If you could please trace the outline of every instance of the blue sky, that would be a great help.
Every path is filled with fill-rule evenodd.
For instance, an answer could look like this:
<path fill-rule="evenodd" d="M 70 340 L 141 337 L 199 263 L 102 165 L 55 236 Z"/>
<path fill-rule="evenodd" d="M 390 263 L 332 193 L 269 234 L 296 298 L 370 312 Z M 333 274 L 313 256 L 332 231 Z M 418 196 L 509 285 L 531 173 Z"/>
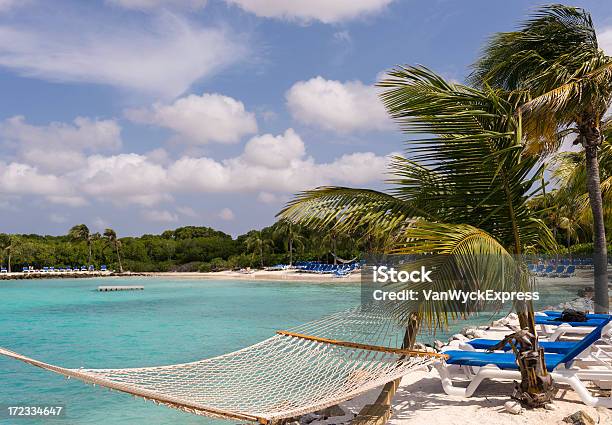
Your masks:
<path fill-rule="evenodd" d="M 363 0 L 59 0 L 0 0 L 0 147 L 0 207 L 2 232 L 64 234 L 72 224 L 85 223 L 98 232 L 111 225 L 120 235 L 138 235 L 186 225 L 209 225 L 235 235 L 270 224 L 283 204 L 297 191 L 327 184 L 381 188 L 388 154 L 401 151 L 404 137 L 387 118 L 372 85 L 383 72 L 398 64 L 424 64 L 451 80 L 463 81 L 485 40 L 494 32 L 512 30 L 539 2 Z M 612 52 L 612 11 L 606 1 L 573 2 L 592 12 L 604 50 Z"/>

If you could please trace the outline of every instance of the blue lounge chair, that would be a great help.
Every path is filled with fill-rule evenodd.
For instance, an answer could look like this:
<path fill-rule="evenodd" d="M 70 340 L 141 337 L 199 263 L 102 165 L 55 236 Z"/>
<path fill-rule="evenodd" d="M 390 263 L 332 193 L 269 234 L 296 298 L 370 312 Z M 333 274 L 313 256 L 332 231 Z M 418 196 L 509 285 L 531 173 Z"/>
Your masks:
<path fill-rule="evenodd" d="M 544 315 L 535 315 L 535 325 L 547 325 L 558 326 L 562 324 L 567 324 L 573 327 L 591 327 L 598 326 L 605 322 L 609 321 L 609 320 L 597 318 L 587 318 L 587 320 L 583 322 L 571 322 L 556 320 L 559 317 L 552 317 Z"/>
<path fill-rule="evenodd" d="M 539 276 L 542 277 L 549 277 L 551 273 L 553 273 L 555 267 L 552 265 L 547 265 L 543 272 L 539 273 Z"/>
<path fill-rule="evenodd" d="M 566 278 L 574 276 L 575 272 L 575 266 L 573 265 L 569 265 L 564 273 L 561 274 L 560 277 Z"/>
<path fill-rule="evenodd" d="M 100 269 L 102 272 L 106 272 L 107 271 L 107 267 L 106 265 L 102 265 Z"/>
<path fill-rule="evenodd" d="M 592 314 L 586 314 L 587 319 L 608 319 L 612 317 L 612 315 L 608 314 L 594 314 L 590 313 Z M 562 313 L 561 311 L 552 311 L 548 310 L 550 311 L 544 311 L 543 313 L 548 316 L 554 318 L 561 317 Z"/>
<path fill-rule="evenodd" d="M 0 269 L 0 273 L 8 273 L 7 269 L 5 267 L 1 267 Z"/>
<path fill-rule="evenodd" d="M 581 342 L 579 341 L 542 341 L 538 344 L 548 353 L 566 354 L 569 352 Z M 500 342 L 499 340 L 479 338 L 465 342 L 474 349 L 487 350 L 491 349 Z M 590 332 L 586 337 L 595 332 L 599 339 L 605 326 L 609 324 L 612 319 L 612 316 L 599 313 L 595 319 L 603 321 Z M 502 351 L 511 351 L 511 346 L 508 342 L 502 349 Z M 558 316 L 555 317 L 560 317 L 561 313 L 560 311 Z M 558 312 L 550 312 L 554 314 Z M 560 324 L 564 322 L 556 322 Z"/>
<path fill-rule="evenodd" d="M 565 272 L 566 267 L 563 265 L 558 265 L 554 271 L 555 272 L 550 273 L 549 276 L 550 277 L 558 277 L 563 273 Z"/>
<path fill-rule="evenodd" d="M 449 350 L 444 352 L 448 357 L 446 360 L 433 363 L 440 376 L 444 391 L 450 395 L 465 397 L 470 397 L 484 379 L 506 379 L 521 380 L 521 375 L 513 353 L 454 350 Z M 570 385 L 577 393 L 585 404 L 591 406 L 612 408 L 612 397 L 593 397 L 582 381 L 612 381 L 612 370 L 608 369 L 604 370 L 582 369 L 575 367 L 574 362 L 578 356 L 601 338 L 601 332 L 607 321 L 603 321 L 596 329 L 565 353 L 545 353 L 545 361 L 546 367 L 554 381 Z M 471 381 L 466 388 L 454 387 L 448 365 L 455 365 L 465 367 L 479 367 L 478 371 L 470 376 Z"/>

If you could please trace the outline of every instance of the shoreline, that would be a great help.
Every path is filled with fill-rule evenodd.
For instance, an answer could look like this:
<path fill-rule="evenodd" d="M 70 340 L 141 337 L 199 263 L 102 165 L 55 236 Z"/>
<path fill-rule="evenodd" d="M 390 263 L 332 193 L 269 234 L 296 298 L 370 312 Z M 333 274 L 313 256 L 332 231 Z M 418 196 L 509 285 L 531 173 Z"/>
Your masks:
<path fill-rule="evenodd" d="M 330 274 L 301 273 L 294 270 L 254 270 L 250 273 L 226 270 L 217 272 L 129 272 L 119 273 L 111 271 L 103 272 L 87 272 L 65 273 L 56 272 L 36 273 L 29 273 L 17 272 L 0 274 L 0 280 L 49 279 L 110 278 L 150 277 L 161 278 L 204 280 L 239 280 L 305 282 L 318 283 L 361 283 L 361 272 L 355 272 L 345 277 L 337 278 Z M 593 270 L 578 270 L 576 276 L 569 278 L 536 278 L 537 285 L 547 286 L 552 285 L 593 286 Z"/>
<path fill-rule="evenodd" d="M 330 274 L 299 273 L 294 270 L 273 271 L 261 270 L 255 270 L 250 273 L 244 273 L 233 271 L 207 272 L 126 272 L 122 273 L 112 272 L 91 272 L 69 273 L 52 272 L 42 273 L 26 273 L 20 272 L 6 273 L 0 274 L 0 280 L 24 280 L 67 279 L 100 278 L 120 278 L 145 277 L 202 280 L 234 280 L 267 281 L 303 282 L 318 283 L 357 283 L 361 282 L 361 273 L 357 272 L 341 278 L 337 278 Z"/>

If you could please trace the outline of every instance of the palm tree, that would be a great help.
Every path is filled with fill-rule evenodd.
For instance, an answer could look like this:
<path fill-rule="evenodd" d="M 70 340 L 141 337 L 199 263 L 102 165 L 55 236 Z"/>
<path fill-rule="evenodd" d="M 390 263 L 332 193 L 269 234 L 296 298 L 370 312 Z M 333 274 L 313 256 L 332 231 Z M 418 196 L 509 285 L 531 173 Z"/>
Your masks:
<path fill-rule="evenodd" d="M 294 247 L 303 250 L 304 246 L 304 237 L 300 234 L 299 230 L 299 226 L 295 225 L 289 221 L 285 220 L 280 220 L 274 225 L 274 235 L 284 236 L 286 241 L 286 248 L 289 253 L 289 266 L 292 266 L 293 260 L 293 255 Z"/>
<path fill-rule="evenodd" d="M 389 112 L 405 132 L 430 135 L 409 143 L 411 158 L 395 157 L 391 166 L 393 189 L 388 193 L 371 190 L 336 187 L 323 187 L 301 193 L 279 213 L 280 217 L 320 231 L 333 221 L 336 231 L 350 233 L 364 228 L 387 243 L 386 252 L 393 254 L 418 254 L 422 253 L 446 255 L 448 264 L 441 264 L 441 270 L 448 270 L 452 262 L 466 271 L 475 268 L 461 284 L 474 289 L 515 290 L 528 287 L 532 282 L 515 256 L 522 255 L 525 246 L 535 242 L 546 247 L 555 246 L 550 231 L 529 207 L 528 199 L 543 170 L 536 157 L 524 157 L 523 152 L 520 116 L 515 115 L 515 106 L 509 94 L 502 90 L 480 90 L 445 81 L 442 77 L 423 67 L 399 67 L 378 85 L 387 89 L 381 96 Z M 523 378 L 516 397 L 539 406 L 551 398 L 551 381 L 544 364 L 542 351 L 538 347 L 531 305 L 519 305 L 520 325 L 529 336 L 531 346 L 516 354 Z M 418 318 L 420 327 L 443 327 L 451 319 L 473 313 L 470 305 L 460 312 L 446 300 L 419 305 L 419 311 L 398 312 L 399 319 Z M 458 282 L 450 273 L 435 280 L 435 290 L 446 290 L 457 287 Z M 511 277 L 499 276 L 501 262 Z M 496 258 L 494 262 L 479 261 L 484 257 Z"/>
<path fill-rule="evenodd" d="M 88 249 L 88 265 L 92 264 L 91 263 L 92 255 L 92 242 L 94 238 L 92 234 L 90 234 L 89 228 L 84 224 L 80 224 L 74 226 L 70 229 L 68 234 L 70 238 L 76 241 L 82 241 L 86 242 Z"/>
<path fill-rule="evenodd" d="M 560 192 L 566 196 L 576 200 L 576 211 L 580 216 L 580 224 L 585 228 L 590 228 L 593 221 L 589 201 L 589 195 L 585 188 L 587 178 L 584 152 L 563 152 L 556 155 L 554 164 L 555 168 L 551 171 L 560 188 Z M 612 231 L 612 131 L 604 132 L 606 139 L 600 148 L 599 159 L 604 217 L 607 231 Z M 612 129 L 612 118 L 605 123 Z"/>
<path fill-rule="evenodd" d="M 603 118 L 612 101 L 612 57 L 606 55 L 598 44 L 596 32 L 590 14 L 583 9 L 556 4 L 542 7 L 517 31 L 497 34 L 491 39 L 482 56 L 475 64 L 472 79 L 479 87 L 491 86 L 513 91 L 523 104 L 518 112 L 523 115 L 525 122 L 524 131 L 530 141 L 530 147 L 533 152 L 551 152 L 558 149 L 563 138 L 558 135 L 577 134 L 574 143 L 583 146 L 585 155 L 586 183 L 593 220 L 593 230 L 595 278 L 595 312 L 607 313 L 609 309 L 607 270 L 607 256 L 604 214 L 600 180 L 598 152 L 603 140 Z"/>
<path fill-rule="evenodd" d="M 6 252 L 8 257 L 8 262 L 7 267 L 8 273 L 11 273 L 11 258 L 15 241 L 14 240 L 14 235 L 4 234 L 0 238 L 0 250 L 2 253 L 2 257 L 3 259 Z"/>
<path fill-rule="evenodd" d="M 267 252 L 272 246 L 272 241 L 264 236 L 263 232 L 259 231 L 250 231 L 245 241 L 247 251 L 252 252 L 254 256 L 257 251 L 260 257 L 261 267 L 264 268 L 264 257 L 263 259 L 264 252 Z"/>
<path fill-rule="evenodd" d="M 123 273 L 123 269 L 121 259 L 120 253 L 121 241 L 117 237 L 116 232 L 110 228 L 106 228 L 103 235 L 107 239 L 108 243 L 115 249 L 120 272 Z"/>

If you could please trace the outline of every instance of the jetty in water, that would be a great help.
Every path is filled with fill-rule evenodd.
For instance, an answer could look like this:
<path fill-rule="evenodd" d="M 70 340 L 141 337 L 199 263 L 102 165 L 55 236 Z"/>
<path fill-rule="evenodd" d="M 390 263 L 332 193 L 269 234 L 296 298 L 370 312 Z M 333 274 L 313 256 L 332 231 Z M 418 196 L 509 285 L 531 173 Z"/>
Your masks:
<path fill-rule="evenodd" d="M 127 286 L 100 286 L 96 289 L 100 292 L 124 291 L 144 290 L 144 286 L 140 286 L 131 285 Z"/>

